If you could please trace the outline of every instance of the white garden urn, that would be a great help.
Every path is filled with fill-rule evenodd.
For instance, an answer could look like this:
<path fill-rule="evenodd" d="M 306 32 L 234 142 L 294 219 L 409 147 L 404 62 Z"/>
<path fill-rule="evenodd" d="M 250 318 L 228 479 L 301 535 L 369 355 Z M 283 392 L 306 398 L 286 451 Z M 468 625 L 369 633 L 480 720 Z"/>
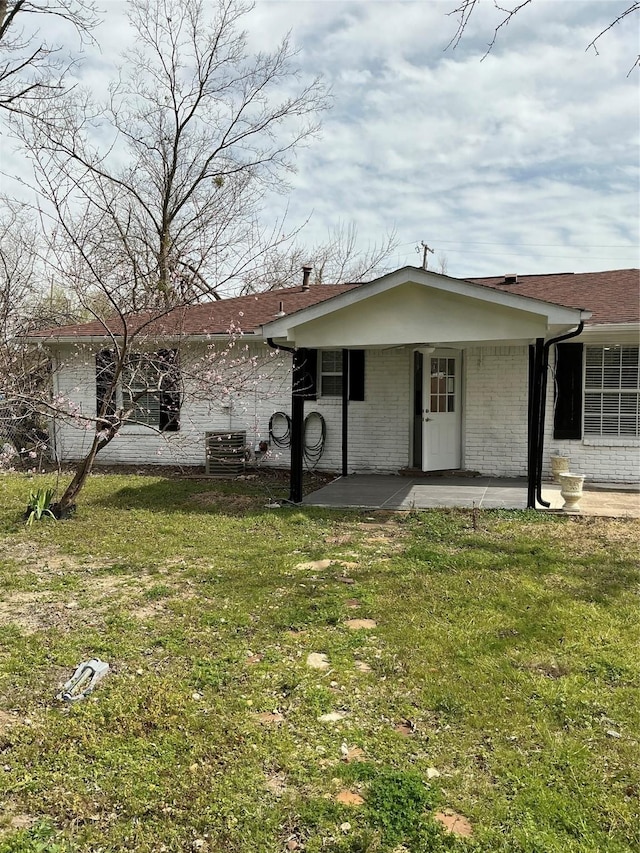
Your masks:
<path fill-rule="evenodd" d="M 560 474 L 569 472 L 569 464 L 570 460 L 568 456 L 552 455 L 550 460 L 551 462 L 551 468 L 553 480 L 556 483 L 560 483 Z"/>
<path fill-rule="evenodd" d="M 585 476 L 569 472 L 561 472 L 559 476 L 561 487 L 561 495 L 565 502 L 562 508 L 564 512 L 575 513 L 579 512 L 579 503 L 583 494 L 583 487 Z"/>

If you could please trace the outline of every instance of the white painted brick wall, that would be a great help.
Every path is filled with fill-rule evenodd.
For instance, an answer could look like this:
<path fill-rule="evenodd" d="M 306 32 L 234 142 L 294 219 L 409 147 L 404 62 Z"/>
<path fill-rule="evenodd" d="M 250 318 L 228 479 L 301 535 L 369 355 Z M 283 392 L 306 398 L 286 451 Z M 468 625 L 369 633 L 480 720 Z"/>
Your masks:
<path fill-rule="evenodd" d="M 246 430 L 249 445 L 268 439 L 269 416 L 279 410 L 290 414 L 290 355 L 273 356 L 265 345 L 253 345 L 247 354 L 260 357 L 260 381 L 246 381 L 243 391 L 234 395 L 232 409 L 223 407 L 224 389 L 214 396 L 199 394 L 195 383 L 186 378 L 180 432 L 160 434 L 143 427 L 126 427 L 98 457 L 101 463 L 204 465 L 204 432 L 222 430 Z M 528 350 L 526 346 L 468 348 L 463 357 L 463 467 L 486 475 L 512 477 L 526 475 L 527 441 Z M 365 401 L 349 404 L 349 470 L 363 472 L 395 472 L 411 464 L 410 444 L 412 412 L 412 354 L 411 349 L 367 350 Z M 553 440 L 553 379 L 551 366 L 548 387 L 544 475 L 550 477 L 550 454 L 561 452 L 571 457 L 571 467 L 594 482 L 638 482 L 640 478 L 640 440 L 592 439 L 562 442 Z M 78 403 L 81 411 L 95 414 L 95 353 L 68 348 L 60 353 L 65 369 L 55 371 L 56 390 Z M 305 413 L 320 411 L 328 426 L 325 453 L 317 466 L 319 470 L 341 471 L 341 401 L 335 397 L 305 402 Z M 78 425 L 58 423 L 56 432 L 59 457 L 65 461 L 81 458 L 90 446 L 92 432 Z M 272 447 L 261 464 L 285 467 L 289 465 L 289 451 Z"/>
<path fill-rule="evenodd" d="M 468 348 L 464 355 L 465 394 L 463 412 L 463 467 L 486 475 L 510 477 L 526 476 L 527 445 L 528 351 L 526 347 L 496 346 Z"/>
<path fill-rule="evenodd" d="M 231 389 L 242 383 L 245 388 L 230 395 L 220 388 L 213 397 L 198 390 L 198 383 L 188 379 L 189 368 L 184 370 L 185 390 L 181 412 L 181 427 L 178 432 L 161 434 L 142 426 L 126 426 L 99 455 L 98 464 L 121 464 L 204 465 L 204 435 L 206 431 L 246 430 L 248 444 L 253 447 L 261 440 L 269 440 L 269 418 L 276 411 L 291 412 L 291 360 L 289 355 L 273 355 L 266 345 L 253 345 L 246 355 L 259 357 L 259 381 L 229 381 Z M 366 356 L 365 377 L 365 401 L 352 401 L 349 405 L 349 471 L 395 471 L 409 464 L 409 429 L 411 374 L 411 353 L 399 350 L 369 351 Z M 93 416 L 95 412 L 95 353 L 68 348 L 59 353 L 61 366 L 55 371 L 56 391 L 80 404 L 80 410 Z M 305 402 L 305 415 L 315 410 L 324 416 L 327 427 L 325 451 L 317 466 L 318 470 L 340 471 L 342 463 L 342 439 L 341 400 L 336 397 Z M 60 421 L 56 428 L 58 456 L 64 461 L 78 460 L 89 450 L 93 430 L 84 429 L 83 425 Z M 271 446 L 261 464 L 280 467 L 289 465 L 289 450 Z M 223 406 L 229 396 L 232 400 L 232 408 Z M 241 367 L 238 373 L 242 376 L 247 371 Z"/>
<path fill-rule="evenodd" d="M 528 352 L 527 346 L 471 348 L 465 351 L 465 374 L 464 467 L 489 476 L 526 476 L 527 444 Z M 548 378 L 545 429 L 545 451 L 543 459 L 543 478 L 551 478 L 550 456 L 557 453 L 571 457 L 571 470 L 585 475 L 591 482 L 608 483 L 640 483 L 640 440 L 629 438 L 604 439 L 592 437 L 570 441 L 553 439 L 553 407 L 554 399 L 553 372 L 555 352 L 551 353 Z"/>
<path fill-rule="evenodd" d="M 411 385 L 412 353 L 405 349 L 368 350 L 365 357 L 365 400 L 349 402 L 349 432 L 348 465 L 350 472 L 395 472 L 409 465 L 410 451 Z M 326 420 L 328 432 L 327 446 L 322 466 L 326 470 L 341 470 L 342 461 L 341 438 L 341 400 L 337 398 L 320 398 L 316 401 L 305 403 L 305 410 L 315 410 L 320 412 Z"/>

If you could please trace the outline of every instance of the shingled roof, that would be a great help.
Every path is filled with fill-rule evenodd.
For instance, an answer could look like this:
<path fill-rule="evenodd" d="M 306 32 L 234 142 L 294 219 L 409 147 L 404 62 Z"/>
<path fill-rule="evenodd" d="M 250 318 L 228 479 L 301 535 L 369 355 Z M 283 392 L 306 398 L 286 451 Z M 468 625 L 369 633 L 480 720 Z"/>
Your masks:
<path fill-rule="evenodd" d="M 227 335 L 232 328 L 246 334 L 251 334 L 260 326 L 276 318 L 281 310 L 287 314 L 291 314 L 359 286 L 352 284 L 315 285 L 305 289 L 301 287 L 286 288 L 255 294 L 225 299 L 176 309 L 154 319 L 152 314 L 144 312 L 128 318 L 127 323 L 130 332 L 148 323 L 145 333 L 155 336 L 180 334 L 197 336 L 216 335 Z M 79 338 L 90 337 L 102 337 L 108 332 L 116 335 L 122 331 L 122 323 L 117 318 L 108 322 L 108 330 L 103 322 L 98 320 L 87 323 L 58 327 L 33 333 L 33 337 Z"/>
<path fill-rule="evenodd" d="M 470 278 L 469 281 L 512 293 L 553 303 L 567 307 L 582 308 L 592 312 L 592 316 L 586 325 L 614 323 L 640 322 L 640 269 L 627 269 L 585 273 L 567 273 L 540 275 L 518 275 L 515 282 L 507 283 L 505 276 L 486 278 Z"/>
<path fill-rule="evenodd" d="M 281 310 L 290 315 L 361 285 L 351 283 L 288 288 L 179 308 L 155 319 L 152 314 L 142 313 L 128 319 L 129 332 L 148 323 L 144 333 L 159 337 L 179 334 L 190 336 L 225 335 L 233 328 L 250 335 L 262 325 L 274 320 Z M 468 278 L 469 282 L 567 307 L 587 309 L 593 313 L 587 324 L 640 322 L 640 269 L 629 269 L 598 272 L 518 276 L 510 284 L 505 276 L 485 278 Z M 123 328 L 118 321 L 108 322 L 109 330 L 101 320 L 88 323 L 65 326 L 33 333 L 31 337 L 48 338 L 71 338 L 104 337 L 107 332 L 117 335 Z"/>

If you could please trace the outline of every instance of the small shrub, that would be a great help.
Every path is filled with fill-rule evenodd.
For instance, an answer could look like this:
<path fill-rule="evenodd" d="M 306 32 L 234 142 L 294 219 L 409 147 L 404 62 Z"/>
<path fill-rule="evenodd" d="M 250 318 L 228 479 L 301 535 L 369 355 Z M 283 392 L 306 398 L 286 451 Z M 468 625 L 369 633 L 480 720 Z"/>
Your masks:
<path fill-rule="evenodd" d="M 55 520 L 57 519 L 51 509 L 51 504 L 55 490 L 52 488 L 41 488 L 35 491 L 31 491 L 27 506 L 26 523 L 30 526 L 35 521 L 40 521 L 45 517 L 49 517 Z"/>

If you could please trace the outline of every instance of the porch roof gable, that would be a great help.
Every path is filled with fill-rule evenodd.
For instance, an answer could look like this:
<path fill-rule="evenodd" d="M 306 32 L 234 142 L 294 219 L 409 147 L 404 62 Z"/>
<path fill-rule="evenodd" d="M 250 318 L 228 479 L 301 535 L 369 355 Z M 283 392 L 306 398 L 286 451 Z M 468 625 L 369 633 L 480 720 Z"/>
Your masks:
<path fill-rule="evenodd" d="M 413 267 L 404 267 L 354 289 L 263 325 L 262 330 L 265 337 L 292 342 L 297 346 L 316 347 L 382 346 L 424 343 L 450 343 L 525 340 L 570 329 L 591 315 L 583 309 L 567 307 Z"/>

